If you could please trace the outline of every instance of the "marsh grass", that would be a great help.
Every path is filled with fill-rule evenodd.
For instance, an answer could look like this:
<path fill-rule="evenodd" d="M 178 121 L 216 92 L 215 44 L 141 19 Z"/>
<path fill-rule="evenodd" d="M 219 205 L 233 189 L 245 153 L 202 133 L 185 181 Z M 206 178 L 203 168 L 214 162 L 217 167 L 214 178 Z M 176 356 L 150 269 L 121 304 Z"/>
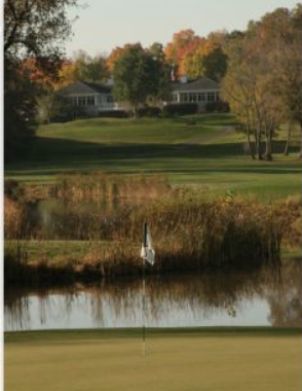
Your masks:
<path fill-rule="evenodd" d="M 103 202 L 105 201 L 109 204 L 114 205 L 117 200 L 126 200 L 132 204 L 136 204 L 143 200 L 159 198 L 163 193 L 168 193 L 171 188 L 166 177 L 159 175 L 138 175 L 121 177 L 120 175 L 108 174 L 101 172 L 94 172 L 96 173 L 84 175 L 82 174 L 64 175 L 60 176 L 58 183 L 53 186 L 52 190 L 52 194 L 56 197 L 62 198 L 66 202 L 88 202 L 86 201 Z"/>
<path fill-rule="evenodd" d="M 261 204 L 257 200 L 228 196 L 209 201 L 204 200 L 199 191 L 192 189 L 170 188 L 163 177 L 154 178 L 139 177 L 118 181 L 118 177 L 98 174 L 93 176 L 73 176 L 63 179 L 60 186 L 56 184 L 53 190 L 57 198 L 39 201 L 37 209 L 33 209 L 34 201 L 30 202 L 29 206 L 22 200 L 18 205 L 18 200 L 8 201 L 7 215 L 13 228 L 6 232 L 7 244 L 5 251 L 5 280 L 10 283 L 57 281 L 94 280 L 100 278 L 112 278 L 129 275 L 139 276 L 142 272 L 142 263 L 139 257 L 143 224 L 147 221 L 150 226 L 156 252 L 156 264 L 153 268 L 148 267 L 145 273 L 170 273 L 209 269 L 256 268 L 266 264 L 274 264 L 279 261 L 282 241 L 287 240 L 298 241 L 299 233 L 297 228 L 290 230 L 291 226 L 298 226 L 297 222 L 301 217 L 301 199 L 295 198 L 272 204 Z M 13 225 L 14 217 L 19 209 L 23 211 Z M 50 202 L 47 207 L 41 210 L 41 202 Z M 290 236 L 287 232 L 297 232 Z"/>
<path fill-rule="evenodd" d="M 142 263 L 139 257 L 139 252 L 142 240 L 142 229 L 144 222 L 149 222 L 156 252 L 156 265 L 152 268 L 147 268 L 147 273 L 182 272 L 207 269 L 252 268 L 279 262 L 282 242 L 293 246 L 300 242 L 299 223 L 301 215 L 301 198 L 291 198 L 285 201 L 264 204 L 254 199 L 245 199 L 229 195 L 211 200 L 205 200 L 197 189 L 171 188 L 163 177 L 133 177 L 125 178 L 97 173 L 93 175 L 75 175 L 64 177 L 52 187 L 50 195 L 44 200 L 7 199 L 7 207 L 5 217 L 6 239 L 10 241 L 5 251 L 5 277 L 7 281 L 31 280 L 35 281 L 63 279 L 94 279 L 102 277 L 109 278 L 124 275 L 140 275 L 142 271 Z"/>

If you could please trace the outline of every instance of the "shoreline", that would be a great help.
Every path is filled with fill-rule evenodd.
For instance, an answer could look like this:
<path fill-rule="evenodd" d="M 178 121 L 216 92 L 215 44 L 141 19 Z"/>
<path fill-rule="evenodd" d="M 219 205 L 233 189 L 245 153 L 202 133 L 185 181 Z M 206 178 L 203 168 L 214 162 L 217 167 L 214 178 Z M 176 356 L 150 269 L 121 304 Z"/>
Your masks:
<path fill-rule="evenodd" d="M 146 328 L 149 337 L 166 336 L 227 336 L 235 337 L 244 336 L 293 336 L 302 335 L 302 328 L 296 327 L 283 327 L 261 326 L 203 326 L 199 327 L 172 327 Z M 38 341 L 46 338 L 57 339 L 67 338 L 72 339 L 80 339 L 84 337 L 89 338 L 103 338 L 118 337 L 123 338 L 127 337 L 140 338 L 142 334 L 142 328 L 132 327 L 127 328 L 115 328 L 93 329 L 61 329 L 39 330 L 9 331 L 4 331 L 4 343 L 14 343 L 28 341 Z"/>

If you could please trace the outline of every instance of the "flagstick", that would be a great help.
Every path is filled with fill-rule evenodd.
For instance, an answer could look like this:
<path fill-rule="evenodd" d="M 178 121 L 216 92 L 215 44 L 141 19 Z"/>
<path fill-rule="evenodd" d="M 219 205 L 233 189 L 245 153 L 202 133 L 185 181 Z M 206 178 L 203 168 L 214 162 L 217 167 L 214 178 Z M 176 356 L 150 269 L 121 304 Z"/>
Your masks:
<path fill-rule="evenodd" d="M 142 332 L 143 350 L 143 356 L 146 356 L 146 336 L 145 317 L 145 312 L 146 296 L 146 292 L 145 273 L 145 258 L 143 261 L 143 277 L 142 286 L 143 290 L 142 295 Z"/>
<path fill-rule="evenodd" d="M 145 325 L 146 299 L 146 291 L 145 274 L 145 270 L 146 260 L 144 256 L 143 258 L 143 269 L 142 290 L 142 340 L 143 356 L 146 356 L 146 329 Z M 143 234 L 143 245 L 145 249 L 147 246 L 147 223 L 144 223 Z"/>

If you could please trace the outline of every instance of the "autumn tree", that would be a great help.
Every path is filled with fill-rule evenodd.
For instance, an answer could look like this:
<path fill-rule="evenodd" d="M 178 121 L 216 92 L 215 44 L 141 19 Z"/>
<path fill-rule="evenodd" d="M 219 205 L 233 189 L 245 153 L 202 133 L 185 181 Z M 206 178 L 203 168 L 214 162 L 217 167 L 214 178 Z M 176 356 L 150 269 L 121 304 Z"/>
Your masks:
<path fill-rule="evenodd" d="M 196 35 L 194 31 L 190 29 L 186 29 L 174 34 L 171 42 L 166 46 L 165 51 L 166 57 L 168 62 L 176 67 L 178 75 L 186 75 L 192 79 L 205 76 L 215 80 L 220 81 L 226 72 L 227 62 L 227 57 L 223 49 L 226 33 L 225 31 L 210 33 L 207 38 Z"/>
<path fill-rule="evenodd" d="M 73 63 L 74 80 L 81 80 L 95 82 L 99 82 L 105 80 L 109 75 L 106 63 L 106 59 L 102 56 L 98 56 L 92 57 L 88 55 L 85 51 L 81 50 L 75 56 Z"/>
<path fill-rule="evenodd" d="M 192 54 L 201 44 L 202 38 L 196 35 L 192 29 L 185 29 L 187 30 L 182 30 L 174 34 L 171 42 L 169 42 L 165 48 L 165 55 L 168 62 L 176 68 L 177 74 L 178 76 L 186 74 L 187 70 L 185 64 L 186 57 Z"/>
<path fill-rule="evenodd" d="M 262 37 L 264 49 L 267 50 L 270 59 L 271 67 L 275 82 L 273 87 L 276 96 L 280 97 L 285 111 L 285 117 L 288 122 L 288 135 L 284 153 L 288 155 L 288 151 L 292 126 L 296 123 L 300 126 L 301 132 L 301 144 L 300 157 L 302 157 L 302 55 L 302 4 L 296 6 L 292 11 L 285 8 L 280 8 L 273 12 L 264 16 L 259 27 Z"/>
<path fill-rule="evenodd" d="M 126 50 L 130 48 L 133 45 L 129 44 L 124 45 L 126 46 L 120 47 L 115 47 L 111 52 L 107 58 L 106 60 L 106 64 L 108 69 L 110 73 L 114 73 L 113 72 L 115 65 L 120 58 L 122 57 Z"/>
<path fill-rule="evenodd" d="M 28 141 L 34 135 L 35 123 L 35 84 L 30 78 L 27 71 L 22 68 L 22 63 L 26 57 L 32 57 L 40 69 L 47 69 L 48 73 L 56 74 L 58 60 L 62 54 L 62 45 L 64 41 L 71 33 L 71 27 L 66 13 L 67 7 L 76 5 L 77 0 L 4 0 L 4 68 L 5 72 L 4 85 L 4 130 L 5 156 L 6 160 L 14 158 L 21 152 Z"/>
<path fill-rule="evenodd" d="M 281 122 L 283 118 L 283 109 L 280 98 L 274 94 L 274 79 L 272 74 L 267 72 L 269 65 L 269 60 L 259 45 L 258 37 L 253 27 L 249 33 L 243 36 L 239 36 L 231 40 L 227 49 L 229 59 L 227 72 L 222 84 L 222 96 L 228 101 L 233 112 L 238 116 L 245 127 L 251 156 L 260 159 L 272 160 L 272 142 L 274 133 Z M 254 138 L 255 151 L 254 152 L 250 137 Z M 262 140 L 265 139 L 265 151 L 262 150 Z"/>

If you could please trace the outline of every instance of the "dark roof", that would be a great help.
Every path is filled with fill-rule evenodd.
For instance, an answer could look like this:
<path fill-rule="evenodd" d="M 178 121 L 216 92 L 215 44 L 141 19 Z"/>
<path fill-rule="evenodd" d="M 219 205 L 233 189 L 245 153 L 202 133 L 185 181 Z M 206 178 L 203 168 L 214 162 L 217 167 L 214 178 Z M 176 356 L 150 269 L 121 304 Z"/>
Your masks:
<path fill-rule="evenodd" d="M 202 77 L 195 80 L 190 81 L 182 83 L 180 82 L 176 82 L 172 84 L 172 90 L 175 91 L 197 91 L 204 90 L 219 89 L 219 84 L 215 81 L 206 77 Z"/>
<path fill-rule="evenodd" d="M 85 82 L 81 81 L 78 81 L 64 88 L 59 91 L 59 94 L 64 95 L 75 94 L 104 93 L 111 93 L 112 88 L 109 86 L 104 85 L 96 83 Z"/>

